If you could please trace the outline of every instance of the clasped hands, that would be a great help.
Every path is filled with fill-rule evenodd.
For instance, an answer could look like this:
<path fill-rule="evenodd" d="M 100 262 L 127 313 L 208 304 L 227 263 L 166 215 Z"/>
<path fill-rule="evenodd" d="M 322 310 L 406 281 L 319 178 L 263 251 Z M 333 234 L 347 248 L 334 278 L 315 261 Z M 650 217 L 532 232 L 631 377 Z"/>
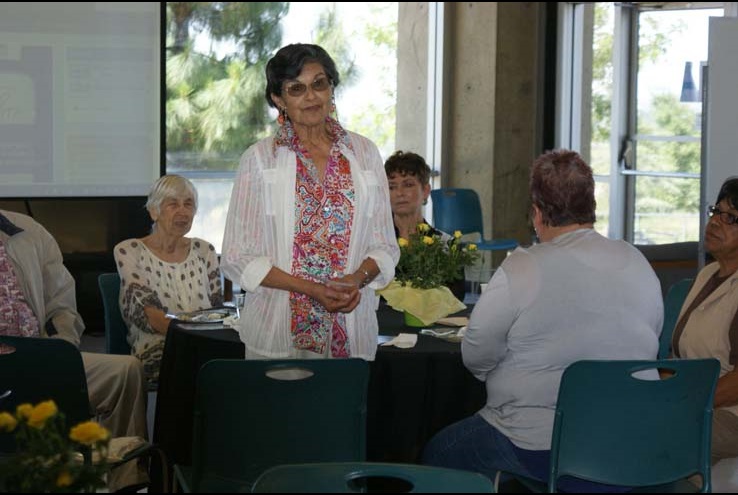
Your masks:
<path fill-rule="evenodd" d="M 348 313 L 354 310 L 361 300 L 361 294 L 359 289 L 361 281 L 353 274 L 344 276 L 339 278 L 326 280 L 318 284 L 318 288 L 314 297 L 331 313 L 341 312 L 342 313 Z"/>

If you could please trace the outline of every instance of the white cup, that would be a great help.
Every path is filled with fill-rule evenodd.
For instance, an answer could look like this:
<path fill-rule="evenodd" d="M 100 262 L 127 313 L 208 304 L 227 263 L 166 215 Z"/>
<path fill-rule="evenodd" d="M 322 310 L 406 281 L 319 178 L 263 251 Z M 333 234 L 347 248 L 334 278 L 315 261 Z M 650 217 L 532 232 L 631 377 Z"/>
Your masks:
<path fill-rule="evenodd" d="M 481 289 L 480 293 L 484 293 L 486 289 L 488 284 L 486 283 L 481 283 L 480 285 L 480 289 Z"/>

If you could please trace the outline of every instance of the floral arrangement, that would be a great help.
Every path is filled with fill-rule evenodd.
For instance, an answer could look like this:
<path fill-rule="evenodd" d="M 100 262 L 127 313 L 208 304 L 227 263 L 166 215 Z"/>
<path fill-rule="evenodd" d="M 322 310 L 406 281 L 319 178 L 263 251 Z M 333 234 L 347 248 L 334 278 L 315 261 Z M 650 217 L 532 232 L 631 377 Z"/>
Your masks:
<path fill-rule="evenodd" d="M 419 223 L 415 233 L 411 234 L 408 239 L 402 238 L 398 240 L 401 253 L 400 259 L 395 271 L 395 280 L 400 283 L 403 287 L 408 285 L 418 289 L 429 289 L 449 285 L 455 281 L 464 278 L 464 267 L 472 265 L 479 259 L 479 253 L 475 244 L 462 245 L 460 241 L 462 235 L 460 231 L 456 231 L 452 237 L 444 242 L 441 236 L 437 234 L 431 234 L 431 227 L 425 223 Z"/>
<path fill-rule="evenodd" d="M 14 414 L 0 411 L 0 434 L 15 433 L 17 452 L 12 458 L 0 460 L 0 491 L 19 492 L 58 492 L 62 493 L 91 492 L 105 486 L 105 475 L 110 468 L 106 460 L 110 436 L 109 432 L 97 423 L 92 421 L 82 422 L 67 431 L 65 417 L 58 409 L 54 401 L 48 400 L 34 406 L 26 403 L 18 406 Z"/>

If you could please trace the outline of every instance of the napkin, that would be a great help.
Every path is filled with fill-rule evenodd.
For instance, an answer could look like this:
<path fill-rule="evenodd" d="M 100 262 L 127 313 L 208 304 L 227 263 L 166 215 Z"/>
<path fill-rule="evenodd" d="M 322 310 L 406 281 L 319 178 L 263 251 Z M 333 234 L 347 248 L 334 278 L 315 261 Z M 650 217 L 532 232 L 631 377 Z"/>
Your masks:
<path fill-rule="evenodd" d="M 401 311 L 407 311 L 427 325 L 433 324 L 439 319 L 462 310 L 467 307 L 456 298 L 446 286 L 430 289 L 417 289 L 410 286 L 403 286 L 394 279 L 388 286 L 376 292 L 384 297 L 392 308 Z"/>
<path fill-rule="evenodd" d="M 386 346 L 392 345 L 399 348 L 411 348 L 415 346 L 417 342 L 417 334 L 401 333 L 395 337 L 391 340 L 379 345 Z"/>

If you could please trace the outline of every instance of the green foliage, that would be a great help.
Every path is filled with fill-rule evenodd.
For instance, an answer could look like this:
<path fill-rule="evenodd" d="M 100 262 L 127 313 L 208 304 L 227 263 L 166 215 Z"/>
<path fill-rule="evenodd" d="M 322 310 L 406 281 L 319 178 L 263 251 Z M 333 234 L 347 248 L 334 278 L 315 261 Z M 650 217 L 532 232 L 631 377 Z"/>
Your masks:
<path fill-rule="evenodd" d="M 610 137 L 611 107 L 614 69 L 612 64 L 613 46 L 613 4 L 606 2 L 596 2 L 594 6 L 594 24 L 592 88 L 592 141 L 607 142 Z M 683 22 L 675 23 L 667 27 L 659 24 L 656 17 L 643 14 L 640 17 L 640 27 L 638 43 L 638 63 L 640 68 L 647 64 L 658 61 L 659 57 L 665 53 L 672 39 L 683 34 L 686 28 Z"/>
<path fill-rule="evenodd" d="M 288 11 L 288 2 L 196 2 L 167 2 L 167 57 L 166 89 L 167 149 L 180 157 L 189 157 L 186 164 L 177 164 L 190 169 L 234 169 L 237 165 L 239 155 L 250 145 L 272 132 L 264 90 L 264 64 L 281 43 L 281 21 Z M 195 39 L 202 32 L 212 41 L 202 54 L 195 49 Z M 223 155 L 230 160 L 228 167 L 223 165 Z"/>
<path fill-rule="evenodd" d="M 193 170 L 225 170 L 237 168 L 239 154 L 260 139 L 274 133 L 276 125 L 265 98 L 264 64 L 282 44 L 282 22 L 289 10 L 290 2 L 167 2 L 166 65 L 166 141 L 172 167 Z M 333 3 L 320 17 L 315 28 L 314 42 L 323 46 L 334 59 L 341 77 L 339 93 L 356 82 L 360 74 L 352 50 L 352 37 L 356 35 L 368 36 L 377 49 L 394 51 L 396 44 L 396 23 L 367 23 L 357 27 L 366 31 L 347 33 Z M 368 101 L 357 113 L 361 116 L 344 123 L 346 127 L 375 139 L 381 148 L 394 146 L 394 108 L 380 108 Z M 393 77 L 394 72 L 378 68 L 379 77 Z M 396 4 L 387 3 L 378 9 L 396 8 Z M 377 84 L 386 82 L 382 78 Z"/>
<path fill-rule="evenodd" d="M 387 88 L 384 92 L 390 104 L 386 106 L 382 106 L 371 100 L 365 102 L 346 124 L 348 128 L 360 134 L 370 137 L 386 156 L 395 150 L 396 96 L 396 65 L 394 64 L 397 47 L 397 21 L 382 24 L 376 21 L 362 26 L 357 34 L 363 37 L 373 44 L 374 50 L 385 55 L 386 64 L 375 68 L 374 84 Z M 389 9 L 398 7 L 391 3 L 385 3 L 381 5 L 375 5 L 371 7 L 372 19 L 395 19 L 385 11 Z"/>
<path fill-rule="evenodd" d="M 447 285 L 464 278 L 464 267 L 473 265 L 479 257 L 475 244 L 462 245 L 460 241 L 461 233 L 457 231 L 454 236 L 444 242 L 440 235 L 429 235 L 430 227 L 424 223 L 420 223 L 417 228 L 416 232 L 410 235 L 409 239 L 399 238 L 401 256 L 395 271 L 395 280 L 400 282 L 402 286 L 410 285 L 415 288 L 422 289 L 429 289 Z"/>
<path fill-rule="evenodd" d="M 640 240 L 646 243 L 651 237 L 672 232 L 679 232 L 685 217 L 699 209 L 699 181 L 680 178 L 650 177 L 638 177 L 635 181 L 635 195 L 636 231 L 647 229 L 649 239 Z M 613 49 L 613 7 L 611 3 L 595 3 L 592 99 L 592 162 L 609 164 L 609 149 L 613 79 L 612 53 Z M 658 94 L 653 97 L 649 106 L 639 101 L 638 134 L 665 136 L 699 136 L 699 115 L 687 104 L 679 102 L 676 96 L 669 94 Z M 646 171 L 699 173 L 700 168 L 700 141 L 662 141 L 642 139 L 637 142 L 637 169 Z M 642 13 L 639 17 L 638 48 L 638 65 L 641 70 L 648 65 L 657 62 L 667 51 L 673 38 L 687 34 L 685 22 L 678 22 L 668 25 L 659 22 L 659 13 Z M 664 242 L 672 242 L 679 239 L 658 238 Z"/>

